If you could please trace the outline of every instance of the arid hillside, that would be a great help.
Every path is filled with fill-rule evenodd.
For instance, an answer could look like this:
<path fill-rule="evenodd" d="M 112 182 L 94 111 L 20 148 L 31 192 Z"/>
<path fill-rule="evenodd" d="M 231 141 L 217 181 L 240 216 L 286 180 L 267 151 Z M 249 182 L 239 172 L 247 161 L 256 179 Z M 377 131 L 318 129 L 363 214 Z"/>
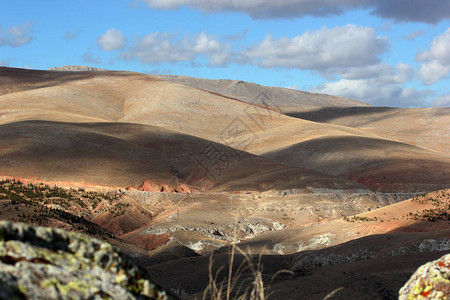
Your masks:
<path fill-rule="evenodd" d="M 419 265 L 449 251 L 450 177 L 449 135 L 450 112 L 447 108 L 405 109 L 372 107 L 364 103 L 349 99 L 257 85 L 236 80 L 210 80 L 176 76 L 157 76 L 121 71 L 112 71 L 76 66 L 66 66 L 47 71 L 0 68 L 0 220 L 42 225 L 82 232 L 110 242 L 136 258 L 158 284 L 180 299 L 203 299 L 204 291 L 216 283 L 235 284 L 230 290 L 232 297 L 242 293 L 239 287 L 252 290 L 256 282 L 269 299 L 322 299 L 333 293 L 338 299 L 365 298 L 369 299 L 396 298 L 399 289 Z"/>
<path fill-rule="evenodd" d="M 358 101 L 346 98 L 323 94 L 310 93 L 302 91 L 284 88 L 262 86 L 254 83 L 237 80 L 231 80 L 221 79 L 217 80 L 203 79 L 185 76 L 169 75 L 159 75 L 158 77 L 165 80 L 218 94 L 237 99 L 245 102 L 269 107 L 280 112 L 287 113 L 291 113 L 308 109 L 316 109 L 326 107 L 371 107 L 368 104 Z"/>
<path fill-rule="evenodd" d="M 214 92 L 195 88 L 183 84 L 197 81 L 185 78 L 182 85 L 144 74 L 95 70 L 81 71 L 41 71 L 1 68 L 0 73 L 0 133 L 2 142 L 0 150 L 0 174 L 48 180 L 74 181 L 100 185 L 137 188 L 146 180 L 172 185 L 186 184 L 193 190 L 242 191 L 279 191 L 296 189 L 321 188 L 338 190 L 373 189 L 392 192 L 428 191 L 447 186 L 450 181 L 450 161 L 446 152 L 446 144 L 441 142 L 446 133 L 444 116 L 437 114 L 427 114 L 427 125 L 421 128 L 424 137 L 426 128 L 440 128 L 434 139 L 427 137 L 428 145 L 413 145 L 417 137 L 398 139 L 397 135 L 406 135 L 405 131 L 372 130 L 349 124 L 332 124 L 312 121 L 285 115 L 276 110 L 278 106 L 296 106 L 305 108 L 331 106 L 335 109 L 346 109 L 350 106 L 360 106 L 354 109 L 372 109 L 361 102 L 324 95 L 307 94 L 307 103 L 304 94 L 294 91 L 259 86 L 245 82 L 246 97 L 267 93 L 268 100 L 258 103 L 231 97 L 233 93 L 243 94 L 235 82 L 198 81 L 207 87 L 216 86 Z M 269 99 L 273 105 L 266 105 Z"/>
<path fill-rule="evenodd" d="M 369 107 L 329 107 L 327 108 L 306 110 L 302 112 L 292 113 L 288 115 L 312 121 L 345 126 L 363 129 L 367 131 L 381 134 L 384 136 L 410 144 L 448 154 L 450 153 L 450 107 L 430 108 L 413 108 Z"/>

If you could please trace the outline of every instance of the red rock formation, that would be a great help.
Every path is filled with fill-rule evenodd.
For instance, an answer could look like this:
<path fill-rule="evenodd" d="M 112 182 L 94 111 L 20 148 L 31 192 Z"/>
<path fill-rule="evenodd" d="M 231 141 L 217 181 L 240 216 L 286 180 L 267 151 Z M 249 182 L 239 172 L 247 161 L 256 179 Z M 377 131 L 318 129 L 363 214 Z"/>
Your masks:
<path fill-rule="evenodd" d="M 190 188 L 186 185 L 187 184 L 181 183 L 171 184 L 163 183 L 157 180 L 145 179 L 138 189 L 140 191 L 159 192 L 180 193 L 191 193 L 196 191 Z"/>

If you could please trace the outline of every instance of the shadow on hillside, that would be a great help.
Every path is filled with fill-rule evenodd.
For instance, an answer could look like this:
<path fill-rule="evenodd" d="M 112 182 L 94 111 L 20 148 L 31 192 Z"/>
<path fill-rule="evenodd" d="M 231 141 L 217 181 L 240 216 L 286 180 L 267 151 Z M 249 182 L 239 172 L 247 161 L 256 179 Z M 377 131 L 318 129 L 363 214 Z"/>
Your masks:
<path fill-rule="evenodd" d="M 288 113 L 286 115 L 293 117 L 306 120 L 317 122 L 328 122 L 338 118 L 345 117 L 351 117 L 356 116 L 367 115 L 392 111 L 393 112 L 399 108 L 387 107 L 326 107 L 311 111 Z"/>
<path fill-rule="evenodd" d="M 262 160 L 255 155 L 203 139 L 153 126 L 129 123 L 77 123 L 30 120 L 0 125 L 0 138 L 2 142 L 0 150 L 0 173 L 15 174 L 26 168 L 28 175 L 40 178 L 56 177 L 73 178 L 79 181 L 91 181 L 105 184 L 110 181 L 120 186 L 124 181 L 126 185 L 139 185 L 145 179 L 165 180 L 176 177 L 182 182 L 190 178 L 189 184 L 196 185 L 213 167 L 210 160 L 211 155 L 226 155 L 227 161 L 221 165 L 221 180 L 241 180 L 253 171 L 262 169 L 268 165 L 273 168 L 279 166 L 276 162 Z M 253 165 L 254 169 L 243 168 L 242 165 Z"/>
<path fill-rule="evenodd" d="M 423 252 L 414 248 L 417 243 L 427 238 L 427 233 L 408 234 L 404 233 L 396 233 L 367 236 L 338 245 L 317 250 L 309 250 L 287 255 L 263 255 L 259 258 L 258 254 L 253 252 L 252 259 L 254 264 L 260 263 L 262 267 L 262 279 L 266 288 L 271 284 L 269 293 L 273 293 L 270 299 L 324 299 L 330 292 L 345 287 L 339 291 L 340 299 L 352 299 L 354 295 L 358 295 L 357 299 L 396 299 L 398 291 L 419 266 L 442 255 L 443 251 L 429 251 Z M 154 276 L 154 280 L 166 288 L 182 291 L 189 295 L 200 294 L 205 288 L 209 280 L 208 276 L 209 256 L 196 256 L 177 259 L 154 265 L 143 263 Z M 214 263 L 212 269 L 213 276 L 222 268 L 216 279 L 217 284 L 226 278 L 229 264 L 230 254 L 232 250 L 231 246 L 226 246 L 215 251 L 213 258 Z M 248 254 L 245 247 L 258 248 L 273 244 L 271 240 L 260 239 L 255 245 L 252 241 L 244 242 L 241 249 Z M 238 268 L 244 257 L 235 253 L 234 270 Z M 244 281 L 244 287 L 251 286 L 252 281 Z M 293 270 L 293 273 L 278 273 L 282 270 Z M 411 251 L 401 250 L 410 247 Z"/>
<path fill-rule="evenodd" d="M 428 221 L 426 215 L 430 215 L 429 211 L 430 212 L 434 210 L 436 213 L 439 209 L 434 208 L 428 209 L 424 212 L 418 211 L 416 213 L 422 216 L 416 220 L 411 224 L 404 226 L 398 227 L 388 232 L 390 234 L 417 234 L 423 232 L 429 232 L 428 238 L 433 239 L 431 233 L 437 234 L 441 233 L 445 235 L 449 236 L 450 232 L 450 227 L 448 227 L 448 223 L 450 220 L 446 220 L 444 214 L 442 220 Z M 405 213 L 406 218 L 407 217 Z"/>
<path fill-rule="evenodd" d="M 415 187 L 428 191 L 438 187 L 447 187 L 450 179 L 450 164 L 447 160 L 431 152 L 415 146 L 394 141 L 372 138 L 348 136 L 350 137 L 324 137 L 298 143 L 286 148 L 262 154 L 262 157 L 274 160 L 295 167 L 302 167 L 336 176 L 342 176 L 347 179 L 354 180 L 361 183 L 364 178 L 369 179 L 371 188 L 389 186 L 394 189 L 404 185 L 407 192 Z"/>
<path fill-rule="evenodd" d="M 0 67 L 0 79 L 2 78 L 11 80 L 12 82 L 0 80 L 0 82 L 6 82 L 6 85 L 0 84 L 0 95 L 4 94 L 6 88 L 6 94 L 12 92 L 57 86 L 69 82 L 88 79 L 104 75 L 111 75 L 111 71 L 58 71 L 34 70 L 15 68 Z M 114 72 L 114 76 L 129 76 L 133 73 L 127 74 L 118 72 Z"/>
<path fill-rule="evenodd" d="M 321 137 L 294 144 L 288 147 L 274 151 L 265 153 L 261 155 L 262 157 L 279 161 L 292 166 L 303 167 L 318 167 L 320 166 L 308 165 L 308 162 L 314 162 L 321 165 L 321 169 L 332 169 L 334 163 L 345 165 L 350 169 L 354 163 L 383 162 L 389 162 L 391 156 L 386 156 L 384 153 L 396 152 L 408 154 L 414 153 L 415 157 L 421 154 L 427 154 L 424 149 L 404 143 L 388 140 L 374 138 L 355 136 L 335 136 L 333 137 Z M 374 153 L 378 155 L 372 156 L 367 155 L 370 153 Z M 322 159 L 325 155 L 328 159 Z"/>

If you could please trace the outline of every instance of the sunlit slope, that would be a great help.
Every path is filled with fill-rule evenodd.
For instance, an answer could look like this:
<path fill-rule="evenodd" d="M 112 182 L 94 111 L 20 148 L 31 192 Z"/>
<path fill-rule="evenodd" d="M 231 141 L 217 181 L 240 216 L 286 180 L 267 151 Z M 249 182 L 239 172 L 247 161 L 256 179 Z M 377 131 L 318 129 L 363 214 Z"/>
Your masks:
<path fill-rule="evenodd" d="M 168 143 L 162 142 L 158 135 L 140 136 L 132 145 L 140 145 L 141 139 L 159 146 L 148 159 L 150 165 L 155 165 L 158 174 L 149 175 L 138 168 L 130 167 L 139 161 L 145 166 L 146 151 L 136 156 L 135 162 L 126 162 L 124 167 L 114 156 L 128 157 L 128 146 L 113 151 L 114 155 L 104 158 L 106 164 L 107 159 L 116 160 L 111 165 L 118 164 L 114 170 L 130 169 L 135 175 L 117 181 L 133 185 L 144 179 L 171 178 L 175 173 L 180 180 L 196 180 L 195 184 L 212 189 L 243 189 L 266 190 L 305 187 L 304 183 L 320 174 L 322 184 L 329 179 L 331 183 L 351 180 L 379 190 L 392 191 L 428 190 L 447 186 L 450 182 L 449 160 L 448 155 L 405 143 L 382 126 L 379 131 L 310 121 L 282 114 L 272 107 L 268 109 L 259 104 L 252 104 L 211 92 L 162 80 L 154 76 L 129 72 L 99 71 L 82 72 L 38 71 L 4 68 L 0 68 L 0 124 L 5 125 L 3 130 L 2 151 L 6 151 L 4 145 L 10 143 L 7 149 L 25 139 L 15 127 L 23 121 L 51 121 L 38 125 L 46 129 L 36 139 L 46 140 L 50 133 L 62 130 L 61 138 L 79 133 L 84 137 L 77 145 L 83 145 L 85 134 L 92 134 L 90 126 L 98 127 L 101 122 L 108 128 L 105 140 L 103 130 L 97 140 L 107 143 L 103 147 L 108 149 L 109 138 L 120 138 L 114 142 L 122 143 L 123 138 L 115 135 L 113 128 L 120 128 L 119 124 L 127 123 L 126 130 L 169 132 L 179 137 Z M 183 165 L 182 161 L 202 154 L 202 149 L 210 142 L 221 144 L 231 152 L 241 150 L 258 156 L 251 156 L 257 163 L 247 165 L 238 159 L 225 162 L 226 167 L 233 171 L 228 173 L 219 168 L 221 179 L 209 179 L 194 172 L 182 170 L 190 167 Z M 440 129 L 439 134 L 429 136 L 430 145 L 438 145 L 446 129 Z M 27 147 L 37 153 L 51 157 L 51 148 L 41 152 L 37 143 Z M 161 164 L 161 153 L 175 161 L 167 172 L 165 159 Z M 193 146 L 185 141 L 186 136 L 202 142 Z M 421 119 L 426 120 L 430 129 L 435 119 L 424 115 Z M 445 110 L 444 115 L 433 127 L 438 129 L 446 119 Z M 417 134 L 419 126 L 413 125 L 411 135 Z M 305 179 L 302 175 L 309 172 L 316 174 Z M 111 171 L 111 177 L 116 177 L 119 171 Z M 395 124 L 395 113 L 389 117 Z M 79 123 L 90 123 L 84 129 Z M 71 128 L 66 136 L 66 124 Z M 280 176 L 282 183 L 274 184 Z M 136 129 L 130 129 L 131 124 L 137 125 Z M 60 173 L 71 173 L 70 168 Z M 402 134 L 407 135 L 405 124 Z M 78 124 L 75 131 L 72 124 Z M 71 143 L 65 151 L 70 151 Z"/>
<path fill-rule="evenodd" d="M 304 111 L 290 114 L 292 116 L 302 119 L 363 129 L 368 132 L 377 133 L 385 137 L 390 138 L 414 145 L 448 154 L 450 153 L 450 107 L 430 108 L 400 108 L 378 107 L 349 107 L 345 108 L 331 107 L 318 109 L 308 109 Z"/>
<path fill-rule="evenodd" d="M 328 107 L 368 107 L 371 105 L 351 99 L 323 94 L 310 93 L 292 89 L 276 87 L 264 86 L 255 83 L 238 80 L 232 80 L 220 79 L 216 80 L 174 75 L 159 75 L 158 77 L 168 81 L 177 83 L 234 98 L 249 103 L 260 105 L 265 105 L 281 112 L 295 112 L 299 110 Z"/>
<path fill-rule="evenodd" d="M 264 245 L 268 249 L 282 249 L 284 254 L 314 249 L 320 249 L 358 239 L 363 237 L 372 236 L 373 242 L 367 245 L 374 247 L 383 247 L 383 243 L 378 240 L 376 235 L 396 233 L 409 233 L 410 238 L 417 239 L 433 238 L 433 236 L 448 236 L 450 230 L 448 226 L 447 215 L 450 209 L 449 189 L 430 193 L 400 202 L 352 216 L 322 221 L 318 224 L 286 229 L 281 231 L 265 233 L 255 238 L 241 243 L 241 248 L 258 249 Z M 285 246 L 272 248 L 277 244 Z M 428 236 L 422 233 L 428 232 Z"/>
<path fill-rule="evenodd" d="M 116 72 L 108 71 L 86 72 L 37 71 L 6 68 L 0 68 L 0 95 L 1 123 L 34 119 L 54 121 L 75 121 L 88 122 L 97 121 L 137 123 L 158 126 L 209 139 L 219 141 L 224 140 L 226 129 L 236 120 L 245 124 L 247 132 L 256 132 L 282 125 L 289 117 L 263 108 L 182 85 L 164 81 L 152 76 L 128 72 Z"/>
<path fill-rule="evenodd" d="M 292 167 L 244 152 L 238 151 L 226 146 L 195 137 L 153 126 L 127 123 L 76 123 L 41 121 L 24 121 L 0 125 L 0 174 L 5 175 L 56 181 L 79 182 L 87 184 L 137 188 L 145 179 L 177 186 L 181 183 L 187 184 L 194 190 L 212 189 L 229 190 L 254 190 L 259 191 L 314 187 L 325 187 L 341 189 L 362 188 L 357 184 L 315 171 Z M 221 155 L 221 160 L 211 161 L 211 155 Z M 229 184 L 236 181 L 240 184 Z"/>
<path fill-rule="evenodd" d="M 295 166 L 299 166 L 346 178 L 370 186 L 375 189 L 388 192 L 397 191 L 429 191 L 450 186 L 450 159 L 439 153 L 395 141 L 375 138 L 356 136 L 324 136 L 303 141 L 281 149 L 263 154 L 262 156 Z"/>

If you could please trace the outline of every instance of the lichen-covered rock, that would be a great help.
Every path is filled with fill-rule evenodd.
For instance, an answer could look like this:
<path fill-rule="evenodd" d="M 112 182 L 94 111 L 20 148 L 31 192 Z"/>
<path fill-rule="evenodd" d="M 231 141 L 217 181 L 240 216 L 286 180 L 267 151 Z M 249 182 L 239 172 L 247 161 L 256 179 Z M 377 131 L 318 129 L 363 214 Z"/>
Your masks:
<path fill-rule="evenodd" d="M 140 268 L 128 257 L 109 244 L 81 234 L 52 228 L 36 227 L 20 223 L 0 222 L 0 299 L 124 299 L 171 299 L 168 295 L 148 279 L 146 272 Z"/>
<path fill-rule="evenodd" d="M 414 299 L 448 299 L 450 296 L 450 253 L 437 260 L 425 264 L 418 268 L 418 270 L 414 273 L 406 284 L 399 291 L 399 300 Z"/>

